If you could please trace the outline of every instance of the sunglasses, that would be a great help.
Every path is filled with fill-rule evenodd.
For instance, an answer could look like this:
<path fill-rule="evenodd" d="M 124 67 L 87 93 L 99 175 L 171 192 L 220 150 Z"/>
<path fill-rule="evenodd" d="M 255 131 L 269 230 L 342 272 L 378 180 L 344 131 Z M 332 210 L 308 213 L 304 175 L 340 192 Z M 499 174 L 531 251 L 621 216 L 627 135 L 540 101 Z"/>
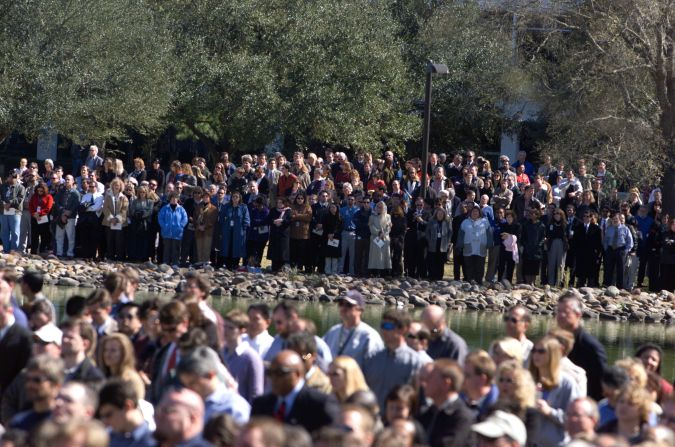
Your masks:
<path fill-rule="evenodd" d="M 294 372 L 292 369 L 286 368 L 270 368 L 265 371 L 265 374 L 269 377 L 282 377 Z"/>
<path fill-rule="evenodd" d="M 418 340 L 420 339 L 419 335 L 415 334 L 409 333 L 405 336 L 409 339 L 412 340 Z"/>
<path fill-rule="evenodd" d="M 544 354 L 548 351 L 546 349 L 542 348 L 534 348 L 530 351 L 533 353 L 540 354 Z"/>
<path fill-rule="evenodd" d="M 382 322 L 380 326 L 381 329 L 384 330 L 388 331 L 395 330 L 396 328 L 396 324 L 392 322 Z"/>
<path fill-rule="evenodd" d="M 521 320 L 517 319 L 518 318 L 508 316 L 504 316 L 503 319 L 504 322 L 510 322 L 514 324 L 521 322 Z"/>

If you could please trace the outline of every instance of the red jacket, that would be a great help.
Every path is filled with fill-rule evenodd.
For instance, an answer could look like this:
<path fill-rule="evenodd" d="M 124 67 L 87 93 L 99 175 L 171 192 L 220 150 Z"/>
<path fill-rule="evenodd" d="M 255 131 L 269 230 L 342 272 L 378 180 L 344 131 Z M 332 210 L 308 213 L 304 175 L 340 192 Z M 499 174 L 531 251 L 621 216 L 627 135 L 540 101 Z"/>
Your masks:
<path fill-rule="evenodd" d="M 39 216 L 44 216 L 49 214 L 53 206 L 54 202 L 52 195 L 48 193 L 40 197 L 38 194 L 33 194 L 29 203 L 29 210 L 31 215 L 33 215 L 37 212 L 37 208 L 40 207 Z"/>

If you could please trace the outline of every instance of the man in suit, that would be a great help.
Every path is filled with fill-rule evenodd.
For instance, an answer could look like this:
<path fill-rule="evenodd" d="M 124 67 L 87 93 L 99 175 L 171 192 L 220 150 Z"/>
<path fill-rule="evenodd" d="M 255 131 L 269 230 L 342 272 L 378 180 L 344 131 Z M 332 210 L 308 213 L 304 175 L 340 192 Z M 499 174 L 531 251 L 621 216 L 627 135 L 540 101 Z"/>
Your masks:
<path fill-rule="evenodd" d="M 470 444 L 471 426 L 474 419 L 473 414 L 458 394 L 462 387 L 464 376 L 458 362 L 445 358 L 435 361 L 425 387 L 425 395 L 434 403 L 418 416 L 419 421 L 426 431 L 428 444 L 432 447 L 449 446 L 462 447 Z"/>
<path fill-rule="evenodd" d="M 603 397 L 601 382 L 602 377 L 607 365 L 607 355 L 603 346 L 599 341 L 585 330 L 581 324 L 582 312 L 582 305 L 580 297 L 574 292 L 570 291 L 565 293 L 559 298 L 556 315 L 557 325 L 562 329 L 570 331 L 574 334 L 574 346 L 567 358 L 586 371 L 588 383 L 587 388 L 588 396 L 598 401 Z"/>
<path fill-rule="evenodd" d="M 585 210 L 582 216 L 582 222 L 578 224 L 574 230 L 574 234 L 571 240 L 571 244 L 576 254 L 576 267 L 575 271 L 576 283 L 576 287 L 599 287 L 598 278 L 599 264 L 603 252 L 601 231 L 599 226 L 593 221 L 590 210 Z"/>
<path fill-rule="evenodd" d="M 275 357 L 267 371 L 271 387 L 271 392 L 255 399 L 252 406 L 252 416 L 270 416 L 286 424 L 303 426 L 310 433 L 322 427 L 330 425 L 338 420 L 340 410 L 338 402 L 333 395 L 327 395 L 309 387 L 305 386 L 305 369 L 301 358 L 295 351 L 283 350 Z"/>
<path fill-rule="evenodd" d="M 11 300 L 11 289 L 8 283 L 4 280 L 0 279 L 0 359 L 4 359 L 6 362 L 0 369 L 0 399 L 5 389 L 26 365 L 32 352 L 32 335 L 29 330 L 17 324 L 14 315 L 14 310 Z"/>
<path fill-rule="evenodd" d="M 101 383 L 105 380 L 105 376 L 95 365 L 87 355 L 90 352 L 95 352 L 97 340 L 96 333 L 93 327 L 88 323 L 82 320 L 70 319 L 61 323 L 59 328 L 62 332 L 61 353 L 65 368 L 65 381 L 77 381 L 93 385 L 97 385 Z"/>
<path fill-rule="evenodd" d="M 171 301 L 161 306 L 159 314 L 159 320 L 162 332 L 168 341 L 155 355 L 153 359 L 153 368 L 151 376 L 152 385 L 149 390 L 149 400 L 154 403 L 158 403 L 167 386 L 173 384 L 177 384 L 176 369 L 180 359 L 180 355 L 178 345 L 178 341 L 182 335 L 188 332 L 189 328 L 189 316 L 187 308 L 184 303 L 177 301 Z"/>

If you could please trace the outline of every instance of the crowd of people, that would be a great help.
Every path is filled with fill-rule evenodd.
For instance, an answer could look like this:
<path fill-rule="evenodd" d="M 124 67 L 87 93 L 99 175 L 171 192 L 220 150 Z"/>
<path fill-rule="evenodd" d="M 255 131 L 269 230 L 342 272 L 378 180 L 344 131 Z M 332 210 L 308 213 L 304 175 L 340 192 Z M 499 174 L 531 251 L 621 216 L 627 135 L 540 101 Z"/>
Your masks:
<path fill-rule="evenodd" d="M 64 316 L 58 319 L 54 303 L 42 293 L 43 275 L 36 271 L 18 272 L 8 267 L 0 271 L 0 398 L 0 444 L 4 447 L 229 447 L 320 447 L 613 446 L 671 446 L 675 444 L 675 401 L 671 377 L 661 376 L 664 353 L 657 344 L 643 344 L 631 356 L 610 363 L 602 344 L 582 326 L 582 300 L 573 290 L 558 298 L 554 327 L 531 340 L 528 306 L 519 303 L 505 313 L 503 335 L 491 341 L 488 351 L 470 345 L 447 325 L 448 312 L 432 304 L 417 317 L 397 307 L 384 310 L 377 328 L 363 321 L 364 297 L 353 289 L 336 298 L 340 321 L 320 336 L 313 321 L 303 318 L 294 302 L 251 303 L 245 311 L 236 308 L 222 314 L 207 301 L 211 286 L 205 277 L 191 271 L 170 300 L 153 298 L 137 302 L 138 271 L 130 267 L 106 275 L 103 287 L 86 296 L 72 295 L 66 302 Z M 23 302 L 17 300 L 16 288 L 20 289 Z"/>
<path fill-rule="evenodd" d="M 556 286 L 613 286 L 629 290 L 648 286 L 653 291 L 675 289 L 675 220 L 664 214 L 661 190 L 653 185 L 621 186 L 602 160 L 594 167 L 579 159 L 576 167 L 553 163 L 549 156 L 536 168 L 522 151 L 513 162 L 503 154 L 494 170 L 489 161 L 468 150 L 464 155 L 431 154 L 425 167 L 419 157 L 404 161 L 386 150 L 381 160 L 366 152 L 357 152 L 351 160 L 346 154 L 326 149 L 322 157 L 297 151 L 289 162 L 283 154 L 242 155 L 237 166 L 224 151 L 210 168 L 204 158 L 196 157 L 189 164 L 174 160 L 166 172 L 157 158 L 147 167 L 143 159 L 137 157 L 128 171 L 120 159 L 99 157 L 97 146 L 91 146 L 81 168 L 70 176 L 50 159 L 41 166 L 24 158 L 0 188 L 4 208 L 0 223 L 4 251 L 101 260 L 138 262 L 153 261 L 172 265 L 213 266 L 259 271 L 265 251 L 273 272 L 288 266 L 309 272 L 442 279 L 446 263 L 452 263 L 454 280 L 503 281 Z M 425 168 L 427 184 L 421 185 Z"/>

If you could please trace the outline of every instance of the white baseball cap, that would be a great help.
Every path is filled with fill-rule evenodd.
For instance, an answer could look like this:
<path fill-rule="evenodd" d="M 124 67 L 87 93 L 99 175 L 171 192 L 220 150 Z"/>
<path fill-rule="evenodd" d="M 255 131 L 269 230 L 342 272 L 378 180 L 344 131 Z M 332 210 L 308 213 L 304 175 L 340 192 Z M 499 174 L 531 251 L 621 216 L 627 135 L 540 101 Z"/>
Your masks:
<path fill-rule="evenodd" d="M 526 428 L 521 419 L 514 415 L 500 410 L 498 410 L 493 413 L 483 422 L 472 425 L 472 431 L 487 438 L 494 439 L 502 437 L 507 437 L 516 442 L 521 446 L 525 446 L 527 439 Z"/>
<path fill-rule="evenodd" d="M 62 331 L 56 326 L 52 323 L 48 323 L 42 327 L 34 332 L 34 337 L 47 344 L 53 343 L 61 347 L 62 339 Z"/>

